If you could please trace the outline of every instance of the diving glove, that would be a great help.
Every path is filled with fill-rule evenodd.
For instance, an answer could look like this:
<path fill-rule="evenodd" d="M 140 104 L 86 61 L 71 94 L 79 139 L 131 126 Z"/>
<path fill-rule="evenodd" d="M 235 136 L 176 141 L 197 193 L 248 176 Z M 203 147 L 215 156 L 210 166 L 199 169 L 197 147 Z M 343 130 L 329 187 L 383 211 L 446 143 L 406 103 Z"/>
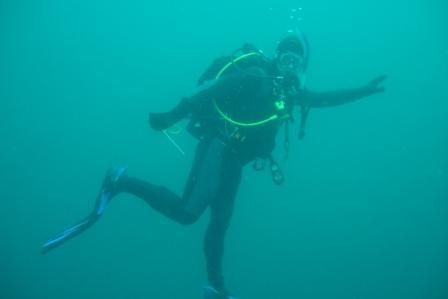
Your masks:
<path fill-rule="evenodd" d="M 176 122 L 172 117 L 169 112 L 165 113 L 150 113 L 149 116 L 149 123 L 152 129 L 156 130 L 157 131 L 161 131 L 167 129 L 176 123 Z"/>
<path fill-rule="evenodd" d="M 191 104 L 187 98 L 183 98 L 180 103 L 169 112 L 161 113 L 149 113 L 149 123 L 151 127 L 155 130 L 160 131 L 167 129 L 182 119 L 190 115 L 191 111 Z"/>

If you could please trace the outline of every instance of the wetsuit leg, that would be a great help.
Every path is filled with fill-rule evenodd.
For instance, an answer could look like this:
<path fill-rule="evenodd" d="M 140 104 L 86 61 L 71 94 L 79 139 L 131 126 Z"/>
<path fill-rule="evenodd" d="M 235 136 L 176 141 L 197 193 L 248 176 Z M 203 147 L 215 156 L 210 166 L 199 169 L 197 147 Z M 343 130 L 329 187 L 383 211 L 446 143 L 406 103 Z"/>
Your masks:
<path fill-rule="evenodd" d="M 206 208 L 210 206 L 210 221 L 204 239 L 204 251 L 206 259 L 208 277 L 211 285 L 221 293 L 226 293 L 222 271 L 222 261 L 224 249 L 224 238 L 232 215 L 235 196 L 241 180 L 241 173 L 244 163 L 231 153 L 220 139 L 215 139 L 201 141 L 197 149 L 194 162 L 182 198 L 165 188 L 148 183 L 141 180 L 123 175 L 114 185 L 114 195 L 123 192 L 127 192 L 143 199 L 156 210 L 170 218 L 182 224 L 190 224 L 196 221 Z M 49 241 L 44 246 L 44 252 L 52 249 L 84 231 L 95 223 L 103 212 L 110 194 L 101 192 L 97 200 L 94 211 L 87 217 Z"/>
<path fill-rule="evenodd" d="M 201 215 L 218 193 L 222 178 L 221 174 L 224 163 L 223 156 L 227 146 L 218 138 L 201 141 L 198 146 L 195 157 L 194 163 L 191 171 L 182 197 L 178 196 L 167 188 L 149 183 L 134 177 L 125 176 L 118 181 L 117 188 L 120 192 L 124 192 L 132 194 L 144 200 L 154 209 L 162 214 L 179 223 L 185 225 L 194 223 Z"/>
<path fill-rule="evenodd" d="M 243 163 L 230 153 L 223 159 L 225 162 L 225 167 L 222 174 L 223 178 L 220 185 L 218 194 L 210 204 L 210 218 L 204 241 L 204 251 L 206 259 L 208 278 L 210 284 L 217 290 L 222 293 L 226 293 L 222 271 L 222 262 L 224 250 L 224 243 L 225 235 L 233 213 L 234 202 L 240 183 Z"/>
<path fill-rule="evenodd" d="M 197 148 L 193 166 L 191 171 L 184 192 L 184 196 L 180 197 L 166 188 L 148 183 L 139 179 L 127 176 L 120 172 L 119 179 L 113 182 L 113 192 L 100 191 L 93 211 L 87 217 L 61 232 L 54 237 L 48 240 L 43 244 L 42 253 L 46 253 L 85 231 L 93 225 L 100 217 L 110 199 L 121 192 L 127 192 L 143 199 L 152 207 L 156 210 L 181 224 L 190 224 L 195 222 L 207 207 L 216 195 L 221 178 L 220 174 L 223 163 L 223 153 L 225 150 L 225 144 L 218 138 L 208 139 L 200 142 Z"/>

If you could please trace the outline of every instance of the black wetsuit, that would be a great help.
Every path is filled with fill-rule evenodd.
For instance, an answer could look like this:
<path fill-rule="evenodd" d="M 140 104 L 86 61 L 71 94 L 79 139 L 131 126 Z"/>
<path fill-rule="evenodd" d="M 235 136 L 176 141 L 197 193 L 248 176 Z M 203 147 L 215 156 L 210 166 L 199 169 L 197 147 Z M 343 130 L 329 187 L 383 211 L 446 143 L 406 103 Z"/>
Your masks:
<path fill-rule="evenodd" d="M 192 97 L 184 100 L 189 104 L 195 120 L 201 123 L 202 129 L 192 168 L 182 196 L 177 195 L 164 187 L 154 185 L 133 177 L 125 176 L 117 182 L 117 191 L 130 193 L 145 200 L 154 209 L 177 222 L 185 225 L 194 223 L 209 206 L 210 208 L 210 221 L 205 235 L 204 246 L 209 282 L 218 290 L 225 290 L 222 274 L 222 261 L 225 234 L 232 215 L 234 202 L 240 182 L 242 169 L 246 164 L 258 157 L 267 157 L 274 147 L 275 135 L 280 122 L 272 123 L 261 127 L 244 130 L 244 141 L 236 139 L 232 134 L 236 128 L 230 125 L 220 117 L 212 106 L 212 98 L 220 103 L 225 111 L 230 113 L 239 112 L 235 117 L 239 119 L 250 116 L 254 118 L 272 113 L 274 109 L 264 107 L 262 103 L 268 104 L 273 100 L 271 78 L 265 78 L 246 73 L 239 73 L 222 79 L 197 93 Z M 259 111 L 262 107 L 266 111 Z"/>
<path fill-rule="evenodd" d="M 167 123 L 174 122 L 165 120 L 171 118 L 175 121 L 188 115 L 192 116 L 193 125 L 199 125 L 199 129 L 194 132 L 199 141 L 192 168 L 182 196 L 177 195 L 166 188 L 152 184 L 131 176 L 121 175 L 111 183 L 106 175 L 107 188 L 100 193 L 94 210 L 89 216 L 50 240 L 44 244 L 43 252 L 47 252 L 89 228 L 102 214 L 105 206 L 110 198 L 122 192 L 130 193 L 144 200 L 158 212 L 183 225 L 193 224 L 210 206 L 210 219 L 204 241 L 204 247 L 209 281 L 213 287 L 222 293 L 226 293 L 222 272 L 222 260 L 224 248 L 224 238 L 232 215 L 235 198 L 240 183 L 242 168 L 248 163 L 257 158 L 268 158 L 275 146 L 276 133 L 283 121 L 281 118 L 263 125 L 252 127 L 240 127 L 229 124 L 217 111 L 214 102 L 229 116 L 235 119 L 251 122 L 266 118 L 273 113 L 273 103 L 281 97 L 286 103 L 286 113 L 291 114 L 293 105 L 305 105 L 309 107 L 323 107 L 343 104 L 380 91 L 375 85 L 343 91 L 320 93 L 314 93 L 299 89 L 296 80 L 286 80 L 276 81 L 269 73 L 257 68 L 251 71 L 239 72 L 224 77 L 206 86 L 192 96 L 183 100 L 179 105 L 160 119 Z M 156 127 L 153 121 L 152 127 L 159 130 L 164 126 Z"/>
<path fill-rule="evenodd" d="M 222 268 L 221 262 L 223 254 L 224 237 L 232 215 L 235 196 L 240 183 L 242 167 L 247 163 L 230 150 L 220 138 L 211 138 L 200 141 L 197 148 L 193 166 L 190 173 L 183 193 L 181 197 L 164 187 L 154 185 L 136 178 L 127 176 L 119 180 L 119 191 L 132 194 L 143 199 L 154 209 L 173 220 L 184 225 L 192 224 L 200 217 L 207 207 L 210 207 L 210 221 L 204 238 L 204 250 L 206 258 L 209 281 L 216 289 L 223 289 Z"/>
<path fill-rule="evenodd" d="M 192 113 L 193 123 L 199 124 L 199 144 L 197 148 L 193 166 L 182 197 L 178 196 L 164 187 L 156 186 L 133 177 L 125 177 L 118 182 L 120 191 L 131 193 L 147 201 L 154 209 L 181 224 L 192 224 L 199 218 L 206 208 L 210 207 L 210 220 L 204 241 L 204 246 L 209 282 L 218 290 L 225 290 L 222 272 L 222 262 L 225 234 L 231 218 L 236 194 L 240 183 L 242 168 L 247 164 L 257 158 L 268 158 L 275 146 L 276 133 L 283 121 L 276 121 L 260 126 L 245 128 L 232 126 L 219 115 L 213 105 L 213 98 L 225 112 L 236 119 L 254 121 L 265 118 L 273 113 L 273 105 L 279 96 L 279 87 L 287 105 L 286 111 L 291 114 L 293 106 L 303 105 L 318 108 L 344 104 L 374 93 L 374 90 L 367 87 L 320 93 L 300 89 L 298 80 L 283 80 L 277 83 L 271 73 L 258 68 L 244 72 L 239 72 L 220 79 L 199 91 L 194 96 L 184 99 L 179 106 L 184 111 L 179 113 L 179 108 L 172 109 L 174 113 L 184 115 L 186 109 Z M 177 120 L 180 116 L 172 116 Z"/>

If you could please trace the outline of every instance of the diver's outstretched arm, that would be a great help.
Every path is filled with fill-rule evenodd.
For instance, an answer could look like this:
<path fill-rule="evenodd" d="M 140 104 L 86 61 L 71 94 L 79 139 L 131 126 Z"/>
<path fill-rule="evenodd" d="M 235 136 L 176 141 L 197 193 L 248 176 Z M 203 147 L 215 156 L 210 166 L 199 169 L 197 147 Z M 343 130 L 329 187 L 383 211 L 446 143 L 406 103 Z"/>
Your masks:
<path fill-rule="evenodd" d="M 339 90 L 335 91 L 323 92 L 314 92 L 307 90 L 302 91 L 298 94 L 297 101 L 298 104 L 304 104 L 312 108 L 320 108 L 336 106 L 346 104 L 371 95 L 384 92 L 385 88 L 381 85 L 387 76 L 383 75 L 372 80 L 365 86 L 360 88 Z"/>

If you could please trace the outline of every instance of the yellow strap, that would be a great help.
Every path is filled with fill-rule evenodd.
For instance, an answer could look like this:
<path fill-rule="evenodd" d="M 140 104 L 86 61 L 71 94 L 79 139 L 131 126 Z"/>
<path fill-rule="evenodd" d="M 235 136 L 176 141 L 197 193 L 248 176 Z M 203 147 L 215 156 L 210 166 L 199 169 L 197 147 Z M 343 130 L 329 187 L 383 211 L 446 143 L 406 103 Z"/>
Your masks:
<path fill-rule="evenodd" d="M 215 78 L 218 79 L 219 79 L 224 72 L 233 64 L 240 61 L 241 60 L 254 55 L 260 55 L 260 53 L 256 52 L 252 52 L 245 54 L 238 57 L 226 64 L 218 73 Z"/>
<path fill-rule="evenodd" d="M 261 125 L 263 125 L 272 121 L 279 119 L 279 116 L 276 114 L 266 119 L 259 121 L 251 123 L 246 123 L 234 120 L 224 113 L 219 107 L 215 99 L 213 99 L 213 101 L 215 108 L 221 116 L 222 117 L 227 121 L 235 125 L 245 127 L 253 127 Z M 262 55 L 258 52 L 252 52 L 245 54 L 238 57 L 234 59 L 228 63 L 220 70 L 216 76 L 216 79 L 219 79 L 226 70 L 233 64 L 238 62 L 251 56 L 258 55 Z M 290 115 L 285 115 L 282 119 L 288 118 L 289 116 Z"/>
<path fill-rule="evenodd" d="M 222 111 L 219 107 L 214 99 L 213 100 L 213 101 L 215 108 L 222 117 L 227 121 L 235 125 L 245 127 L 253 127 L 265 124 L 272 121 L 276 120 L 280 117 L 277 115 L 272 115 L 272 116 L 268 118 L 257 122 L 249 123 L 245 123 L 233 120 Z"/>
<path fill-rule="evenodd" d="M 171 126 L 167 131 L 171 134 L 175 134 L 174 135 L 181 133 L 182 129 L 179 125 L 175 125 Z"/>

